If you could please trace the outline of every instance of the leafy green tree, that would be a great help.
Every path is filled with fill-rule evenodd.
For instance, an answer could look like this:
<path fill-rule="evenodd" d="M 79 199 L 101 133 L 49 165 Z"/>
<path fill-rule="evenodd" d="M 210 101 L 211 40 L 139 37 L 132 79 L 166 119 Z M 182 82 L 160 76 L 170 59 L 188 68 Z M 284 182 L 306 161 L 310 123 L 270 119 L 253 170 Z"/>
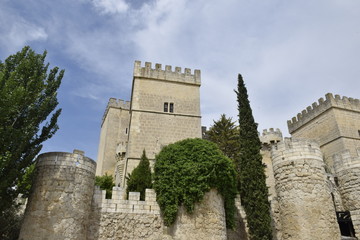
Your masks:
<path fill-rule="evenodd" d="M 106 199 L 111 199 L 112 193 L 112 189 L 115 185 L 114 180 L 112 175 L 108 175 L 106 174 L 102 176 L 96 176 L 95 179 L 95 185 L 100 187 L 101 190 L 106 190 Z"/>
<path fill-rule="evenodd" d="M 186 139 L 164 147 L 156 157 L 154 169 L 154 188 L 157 194 L 157 201 L 164 216 L 164 225 L 169 226 L 175 222 L 179 205 L 184 205 L 186 210 L 191 213 L 194 209 L 194 204 L 202 200 L 206 192 L 213 188 L 217 189 L 224 199 L 226 218 L 226 224 L 228 228 L 234 227 L 235 197 L 237 192 L 236 185 L 236 174 L 233 162 L 223 154 L 215 144 L 206 140 L 200 139 Z"/>
<path fill-rule="evenodd" d="M 29 197 L 30 192 L 32 184 L 35 171 L 35 162 L 28 167 L 26 169 L 24 174 L 21 179 L 19 179 L 17 186 L 23 198 L 25 198 Z"/>
<path fill-rule="evenodd" d="M 140 192 L 140 198 L 141 200 L 145 200 L 145 192 L 146 188 L 151 188 L 152 186 L 152 177 L 149 159 L 146 157 L 146 153 L 143 149 L 143 153 L 139 164 L 132 172 L 127 178 L 127 194 L 130 192 Z"/>
<path fill-rule="evenodd" d="M 58 109 L 52 114 L 58 105 L 57 96 L 57 92 L 64 74 L 64 70 L 59 71 L 59 67 L 49 68 L 49 63 L 45 64 L 46 51 L 42 54 L 37 54 L 27 46 L 15 54 L 10 56 L 3 62 L 0 61 L 0 163 L 0 219 L 5 210 L 11 207 L 20 190 L 16 185 L 21 182 L 27 167 L 31 165 L 35 157 L 42 148 L 42 143 L 53 136 L 58 128 L 57 121 L 62 109 Z M 50 121 L 46 120 L 51 114 Z"/>
<path fill-rule="evenodd" d="M 271 221 L 270 210 L 270 205 L 268 199 L 268 189 L 266 185 L 265 167 L 262 161 L 262 157 L 260 153 L 261 145 L 257 130 L 257 125 L 254 120 L 248 97 L 247 91 L 242 77 L 239 73 L 238 78 L 238 88 L 236 92 L 237 96 L 239 115 L 240 137 L 240 151 L 238 164 L 240 184 L 239 186 L 239 190 L 241 197 L 241 201 L 246 213 L 249 229 L 250 239 L 259 240 L 272 239 Z"/>
<path fill-rule="evenodd" d="M 219 120 L 213 122 L 214 123 L 207 132 L 207 139 L 212 142 L 214 142 L 225 155 L 230 158 L 234 160 L 237 158 L 239 151 L 239 129 L 234 120 L 233 122 L 231 117 L 227 118 L 225 114 L 222 114 Z"/>

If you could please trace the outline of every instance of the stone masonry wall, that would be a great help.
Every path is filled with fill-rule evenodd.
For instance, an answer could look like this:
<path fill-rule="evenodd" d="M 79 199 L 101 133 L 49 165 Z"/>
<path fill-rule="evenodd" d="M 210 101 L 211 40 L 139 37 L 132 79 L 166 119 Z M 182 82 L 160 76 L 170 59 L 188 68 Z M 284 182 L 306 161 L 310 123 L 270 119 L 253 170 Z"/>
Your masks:
<path fill-rule="evenodd" d="M 350 212 L 354 227 L 356 236 L 359 237 L 360 235 L 360 159 L 359 155 L 355 157 L 352 156 L 349 150 L 345 150 L 333 156 L 335 164 L 335 169 L 338 180 L 340 192 L 345 210 L 351 211 Z M 360 149 L 356 150 L 360 153 Z"/>
<path fill-rule="evenodd" d="M 170 227 L 163 226 L 163 220 L 160 213 L 159 207 L 156 202 L 156 195 L 153 189 L 146 189 L 145 201 L 140 201 L 140 193 L 129 193 L 129 200 L 123 199 L 124 189 L 114 187 L 112 199 L 105 199 L 105 191 L 95 190 L 92 206 L 91 220 L 89 224 L 88 235 L 88 240 L 127 239 L 158 239 L 181 240 L 196 239 L 203 240 L 214 239 L 227 239 L 225 221 L 225 215 L 222 198 L 214 189 L 204 195 L 204 200 L 200 203 L 196 204 L 195 209 L 193 214 L 189 214 L 182 208 L 180 208 L 176 222 Z"/>
<path fill-rule="evenodd" d="M 24 240 L 87 240 L 86 236 L 89 217 L 91 210 L 91 201 L 93 194 L 96 162 L 84 156 L 83 152 L 74 150 L 74 153 L 69 153 L 53 152 L 41 154 L 37 160 L 35 180 L 25 213 L 19 239 Z"/>
<path fill-rule="evenodd" d="M 311 239 L 336 240 L 340 239 L 340 233 L 336 218 L 335 211 L 327 181 L 322 154 L 319 147 L 315 142 L 295 139 L 285 139 L 284 143 L 278 143 L 276 148 L 273 149 L 272 154 L 276 190 L 278 198 L 281 219 L 282 239 L 306 240 Z"/>

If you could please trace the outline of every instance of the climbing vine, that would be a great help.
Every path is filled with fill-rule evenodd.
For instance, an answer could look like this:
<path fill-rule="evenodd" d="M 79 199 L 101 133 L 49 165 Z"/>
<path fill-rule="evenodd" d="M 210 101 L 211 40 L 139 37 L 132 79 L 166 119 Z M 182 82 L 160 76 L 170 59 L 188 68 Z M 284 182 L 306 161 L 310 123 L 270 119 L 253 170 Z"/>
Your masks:
<path fill-rule="evenodd" d="M 186 139 L 164 147 L 156 157 L 156 162 L 154 168 L 154 182 L 153 186 L 157 194 L 157 200 L 164 217 L 164 225 L 169 226 L 175 222 L 179 205 L 184 205 L 188 213 L 193 212 L 195 203 L 200 202 L 203 198 L 205 193 L 214 187 L 223 196 L 225 209 L 227 229 L 234 227 L 235 197 L 237 192 L 236 185 L 236 172 L 233 164 L 231 160 L 222 154 L 222 153 L 214 143 L 201 139 Z"/>

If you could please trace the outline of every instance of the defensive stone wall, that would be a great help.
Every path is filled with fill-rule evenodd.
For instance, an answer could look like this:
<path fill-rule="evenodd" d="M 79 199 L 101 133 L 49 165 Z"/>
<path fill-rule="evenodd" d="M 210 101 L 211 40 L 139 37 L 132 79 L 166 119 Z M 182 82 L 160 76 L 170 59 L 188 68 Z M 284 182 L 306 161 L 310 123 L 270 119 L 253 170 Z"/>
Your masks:
<path fill-rule="evenodd" d="M 153 69 L 151 62 L 145 62 L 145 67 L 141 67 L 141 61 L 135 61 L 134 68 L 134 77 L 139 77 L 151 79 L 171 81 L 185 83 L 190 84 L 201 85 L 201 77 L 200 70 L 194 70 L 193 75 L 190 68 L 185 68 L 184 72 L 181 71 L 181 67 L 175 67 L 175 71 L 172 71 L 172 67 L 168 65 L 165 66 L 165 70 L 162 69 L 162 65 L 157 63 Z"/>
<path fill-rule="evenodd" d="M 274 146 L 272 151 L 273 167 L 275 178 L 275 185 L 279 204 L 282 233 L 282 239 L 292 239 L 296 240 L 307 239 L 319 239 L 328 240 L 332 239 L 336 240 L 340 239 L 340 233 L 336 218 L 335 211 L 326 176 L 321 152 L 319 146 L 316 142 L 296 139 L 285 139 L 285 141 Z"/>
<path fill-rule="evenodd" d="M 93 205 L 98 208 L 100 212 L 128 213 L 153 214 L 160 215 L 160 209 L 156 201 L 156 192 L 152 189 L 146 189 L 145 196 L 145 201 L 140 201 L 140 192 L 129 192 L 128 200 L 124 198 L 125 194 L 125 190 L 120 187 L 113 187 L 112 194 L 112 199 L 105 199 L 106 190 L 102 190 L 98 187 L 96 187 L 94 193 L 93 201 Z"/>
<path fill-rule="evenodd" d="M 356 234 L 359 235 L 360 233 L 360 177 L 360 148 L 357 149 L 358 154 L 359 155 L 355 157 L 351 155 L 349 150 L 345 150 L 333 156 L 334 160 L 335 168 L 336 175 L 338 179 L 338 183 L 342 200 L 345 210 L 351 211 L 350 212 Z"/>
<path fill-rule="evenodd" d="M 89 217 L 91 210 L 91 201 L 93 194 L 96 163 L 89 158 L 85 157 L 83 151 L 74 150 L 74 153 L 54 152 L 41 154 L 37 159 L 35 178 L 32 190 L 26 209 L 19 239 L 22 240 L 41 240 L 45 239 L 52 240 L 61 240 L 65 239 L 70 240 L 85 240 L 89 221 Z"/>
<path fill-rule="evenodd" d="M 292 120 L 287 121 L 290 134 L 291 134 L 299 128 L 319 115 L 332 107 L 337 108 L 345 109 L 353 111 L 360 112 L 360 100 L 346 97 L 342 97 L 342 98 L 338 95 L 333 96 L 330 92 L 325 95 L 325 100 L 322 98 L 319 99 L 318 102 L 319 103 L 315 102 L 300 113 L 297 114 L 297 117 L 293 117 Z"/>
<path fill-rule="evenodd" d="M 170 239 L 168 240 L 207 239 L 227 239 L 225 220 L 225 215 L 222 198 L 214 189 L 206 193 L 202 202 L 195 205 L 194 213 L 188 214 L 182 206 L 178 212 L 178 216 L 175 223 L 170 227 L 163 226 L 163 220 L 160 214 L 159 206 L 156 201 L 156 193 L 151 189 L 146 189 L 145 201 L 140 201 L 140 193 L 130 192 L 128 200 L 124 199 L 124 190 L 121 188 L 114 187 L 113 192 L 112 199 L 105 199 L 105 191 L 102 191 L 97 188 L 94 195 L 92 206 L 91 221 L 89 225 L 88 236 L 88 240 L 125 239 Z"/>

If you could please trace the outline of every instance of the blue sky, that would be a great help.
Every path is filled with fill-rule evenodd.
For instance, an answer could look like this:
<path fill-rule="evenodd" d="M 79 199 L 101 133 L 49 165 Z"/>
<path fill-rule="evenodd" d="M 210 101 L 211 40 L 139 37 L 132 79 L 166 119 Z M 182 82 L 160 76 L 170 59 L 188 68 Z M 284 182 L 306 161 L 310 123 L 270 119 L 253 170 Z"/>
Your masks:
<path fill-rule="evenodd" d="M 286 121 L 328 92 L 359 99 L 360 75 L 360 0 L 271 0 L 267 1 L 223 0 L 154 0 L 150 1 L 100 0 L 0 0 L 0 59 L 4 60 L 7 56 L 20 50 L 24 45 L 29 45 L 38 52 L 48 51 L 47 59 L 52 66 L 58 66 L 66 71 L 59 93 L 60 106 L 63 110 L 59 120 L 60 129 L 55 136 L 44 144 L 43 151 L 62 151 L 71 152 L 74 148 L 84 150 L 87 156 L 96 159 L 102 116 L 109 98 L 113 97 L 129 100 L 131 87 L 133 64 L 137 60 L 202 70 L 201 102 L 202 124 L 209 127 L 214 119 L 218 119 L 222 113 L 237 119 L 237 108 L 236 97 L 233 91 L 236 87 L 238 72 L 244 77 L 255 119 L 259 124 L 259 130 L 272 127 L 282 129 L 284 136 L 288 135 Z"/>

